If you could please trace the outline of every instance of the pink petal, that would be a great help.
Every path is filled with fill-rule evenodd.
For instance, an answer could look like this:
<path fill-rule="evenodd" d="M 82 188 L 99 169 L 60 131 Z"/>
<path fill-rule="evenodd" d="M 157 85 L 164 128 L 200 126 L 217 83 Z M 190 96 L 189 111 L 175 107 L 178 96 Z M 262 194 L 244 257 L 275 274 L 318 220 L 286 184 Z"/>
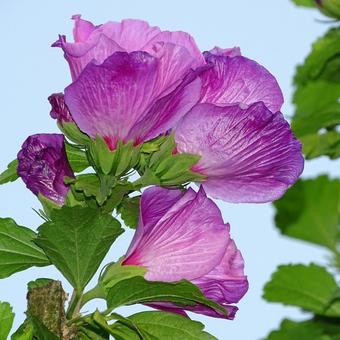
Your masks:
<path fill-rule="evenodd" d="M 199 100 L 199 81 L 190 85 L 197 75 L 186 77 L 186 72 L 190 72 L 190 61 L 184 56 L 178 55 L 179 61 L 174 55 L 173 46 L 168 44 L 162 51 L 163 55 L 159 60 L 145 52 L 134 52 L 130 53 L 118 52 L 107 58 L 103 64 L 99 65 L 92 63 L 87 66 L 75 82 L 65 89 L 65 100 L 74 120 L 81 130 L 94 138 L 98 134 L 104 138 L 113 150 L 118 140 L 126 141 L 133 140 L 140 142 L 149 136 L 156 136 L 160 133 L 165 132 L 185 114 Z M 174 57 L 171 61 L 169 55 Z M 174 89 L 175 93 L 170 95 Z M 184 88 L 189 85 L 189 89 Z"/>
<path fill-rule="evenodd" d="M 221 260 L 224 254 L 229 238 L 229 229 L 228 225 L 224 225 L 220 211 L 213 201 L 207 198 L 203 190 L 201 190 L 196 194 L 193 190 L 189 189 L 163 216 L 159 221 L 140 237 L 138 243 L 125 259 L 124 264 L 147 266 L 147 271 L 145 278 L 149 280 L 173 282 L 183 279 L 193 279 L 201 276 L 211 271 Z"/>
<path fill-rule="evenodd" d="M 241 51 L 239 47 L 229 48 L 224 49 L 216 46 L 208 52 L 212 53 L 211 54 L 219 56 L 223 56 L 232 57 L 241 56 Z"/>
<path fill-rule="evenodd" d="M 74 41 L 77 42 L 85 42 L 89 37 L 92 32 L 96 30 L 96 26 L 91 23 L 91 22 L 81 19 L 81 15 L 73 15 L 72 18 L 73 19 L 75 24 L 73 29 L 73 33 Z"/>
<path fill-rule="evenodd" d="M 178 151 L 201 155 L 202 157 L 193 170 L 201 173 L 207 176 L 207 180 L 203 184 L 204 189 L 214 197 L 230 202 L 267 202 L 277 199 L 297 180 L 303 169 L 303 158 L 301 152 L 301 144 L 296 140 L 291 131 L 289 125 L 284 119 L 280 112 L 273 113 L 267 109 L 263 103 L 258 102 L 245 109 L 237 105 L 221 107 L 210 104 L 201 104 L 194 107 L 179 124 L 175 137 Z"/>
<path fill-rule="evenodd" d="M 195 41 L 192 36 L 185 32 L 179 31 L 173 32 L 165 31 L 158 34 L 144 46 L 145 50 L 152 54 L 153 45 L 161 42 L 166 43 L 170 43 L 181 47 L 186 49 L 189 53 L 196 61 L 195 67 L 197 67 L 205 64 L 205 60 Z"/>
<path fill-rule="evenodd" d="M 90 36 L 87 41 L 76 43 L 72 43 L 66 42 L 65 36 L 60 36 L 58 40 L 51 46 L 56 47 L 60 47 L 64 50 L 65 54 L 64 55 L 69 64 L 72 78 L 75 81 L 85 67 L 92 61 L 98 64 L 100 64 L 109 56 L 116 52 L 120 51 L 124 51 L 117 43 L 109 38 L 99 30 L 93 32 Z"/>
<path fill-rule="evenodd" d="M 283 96 L 279 86 L 275 78 L 265 68 L 253 61 L 242 56 L 228 57 L 205 52 L 204 53 L 207 63 L 214 66 L 205 72 L 202 77 L 203 85 L 201 99 L 201 103 L 211 103 L 217 105 L 223 105 L 240 103 L 248 105 L 261 101 L 273 112 L 279 111 L 283 103 Z"/>
<path fill-rule="evenodd" d="M 198 286 L 207 298 L 215 301 L 222 305 L 227 305 L 231 303 L 236 303 L 244 296 L 248 289 L 248 282 L 246 277 L 243 272 L 244 262 L 241 253 L 236 247 L 234 241 L 230 240 L 222 260 L 211 272 L 203 276 L 192 281 L 192 282 Z"/>

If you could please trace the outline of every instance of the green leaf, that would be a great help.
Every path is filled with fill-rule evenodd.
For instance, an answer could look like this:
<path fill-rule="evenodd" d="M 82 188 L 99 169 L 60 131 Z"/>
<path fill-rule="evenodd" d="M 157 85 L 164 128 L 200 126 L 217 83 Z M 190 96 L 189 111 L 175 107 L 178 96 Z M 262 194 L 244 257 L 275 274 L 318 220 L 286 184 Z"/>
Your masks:
<path fill-rule="evenodd" d="M 46 266 L 50 264 L 48 259 L 42 249 L 32 242 L 36 239 L 36 234 L 31 230 L 25 227 L 19 226 L 15 223 L 15 221 L 9 218 L 0 218 L 0 278 L 5 278 L 15 273 L 26 269 L 32 266 Z"/>
<path fill-rule="evenodd" d="M 292 0 L 295 5 L 303 7 L 316 7 L 315 1 L 313 0 Z"/>
<path fill-rule="evenodd" d="M 14 315 L 15 315 L 12 310 L 12 308 L 9 303 L 0 301 L 0 340 L 6 340 L 12 327 L 14 319 Z"/>
<path fill-rule="evenodd" d="M 300 265 L 285 265 L 279 266 L 277 270 L 272 276 L 271 280 L 264 286 L 264 297 L 267 301 L 274 302 L 278 302 L 287 305 L 297 306 L 320 315 L 332 317 L 340 317 L 340 301 L 329 304 L 331 298 L 337 288 L 336 282 L 332 275 L 328 273 L 325 268 L 312 264 L 307 266 L 298 264 Z"/>
<path fill-rule="evenodd" d="M 90 166 L 89 162 L 87 158 L 86 152 L 79 148 L 69 143 L 65 143 L 67 157 L 73 171 L 78 173 L 83 171 L 89 167 Z"/>
<path fill-rule="evenodd" d="M 141 312 L 128 317 L 138 328 L 143 335 L 143 339 L 159 339 L 176 340 L 180 339 L 191 340 L 212 340 L 216 338 L 204 331 L 204 325 L 201 323 L 182 316 L 177 314 L 155 311 L 148 312 Z M 111 326 L 111 330 L 118 331 L 129 336 L 122 339 L 137 340 L 141 338 L 127 326 L 120 321 L 118 321 Z"/>
<path fill-rule="evenodd" d="M 340 157 L 340 133 L 334 131 L 330 131 L 325 133 L 319 134 L 314 134 L 306 135 L 299 138 L 303 146 L 303 152 L 306 158 L 307 159 L 311 159 L 325 155 L 331 159 L 335 159 Z"/>
<path fill-rule="evenodd" d="M 34 335 L 37 339 L 42 340 L 60 340 L 58 336 L 49 330 L 37 317 L 31 316 L 30 315 L 29 319 L 33 326 L 34 331 Z"/>
<path fill-rule="evenodd" d="M 0 185 L 10 182 L 12 182 L 19 178 L 18 174 L 17 173 L 18 160 L 16 158 L 15 160 L 8 164 L 7 168 L 4 172 L 0 174 Z"/>
<path fill-rule="evenodd" d="M 332 180 L 325 176 L 319 176 L 318 178 L 307 180 L 300 180 L 291 188 L 287 192 L 284 197 L 273 203 L 277 211 L 275 218 L 276 225 L 284 235 L 296 238 L 323 246 L 335 251 L 336 247 L 336 241 L 339 234 L 340 200 L 340 180 Z"/>
<path fill-rule="evenodd" d="M 148 303 L 165 301 L 173 303 L 180 306 L 188 306 L 203 305 L 221 313 L 227 314 L 227 311 L 220 305 L 206 298 L 202 293 L 197 286 L 187 281 L 183 281 L 172 283 L 158 282 L 145 280 L 142 276 L 138 276 L 119 281 L 108 291 L 107 302 L 109 308 L 115 308 L 120 306 L 129 305 L 140 303 Z"/>
<path fill-rule="evenodd" d="M 335 125 L 340 124 L 340 104 L 338 100 L 340 97 L 340 83 L 327 82 L 323 80 L 317 80 L 319 81 L 311 82 L 298 88 L 294 96 L 294 102 L 296 106 L 296 111 L 291 124 L 295 134 L 299 137 L 314 133 L 318 133 L 320 129 L 325 128 L 332 127 Z"/>
<path fill-rule="evenodd" d="M 128 197 L 122 201 L 118 208 L 118 212 L 120 213 L 121 217 L 125 224 L 127 226 L 131 228 L 136 229 L 136 228 L 138 224 L 139 216 L 140 196 L 135 196 L 137 197 Z"/>
<path fill-rule="evenodd" d="M 81 292 L 97 270 L 100 264 L 114 241 L 123 231 L 118 221 L 108 214 L 101 214 L 98 210 L 89 208 L 77 207 L 64 207 L 52 212 L 51 221 L 45 223 L 39 227 L 39 233 L 36 242 L 45 252 L 52 262 L 63 274 L 75 289 Z"/>
<path fill-rule="evenodd" d="M 324 36 L 320 38 L 312 45 L 312 49 L 310 53 L 307 57 L 303 65 L 298 66 L 294 81 L 298 85 L 321 79 L 334 82 L 338 81 L 340 77 L 340 71 L 338 67 L 335 67 L 340 58 L 340 48 L 339 44 L 340 36 L 340 28 L 331 28 Z"/>
<path fill-rule="evenodd" d="M 295 322 L 291 320 L 287 319 L 283 320 L 280 326 L 280 330 L 275 330 L 270 333 L 266 339 L 267 340 L 301 340 L 305 339 L 316 340 L 332 340 L 339 339 L 340 330 L 340 326 L 339 319 L 322 319 L 315 318 L 315 319 L 299 322 Z"/>
<path fill-rule="evenodd" d="M 340 43 L 340 28 L 333 28 L 313 44 L 312 50 L 306 59 L 304 64 L 298 67 L 294 80 L 296 89 L 293 100 L 296 106 L 296 111 L 292 121 L 292 128 L 295 134 L 300 137 L 303 144 L 303 151 L 309 159 L 325 155 L 334 159 L 340 156 L 339 147 L 339 134 L 336 129 L 340 122 Z"/>
<path fill-rule="evenodd" d="M 33 281 L 28 282 L 27 286 L 28 290 L 30 290 L 36 288 L 40 288 L 45 286 L 53 281 L 52 279 L 46 278 L 39 278 Z"/>
<path fill-rule="evenodd" d="M 34 328 L 32 323 L 27 320 L 12 334 L 11 339 L 12 340 L 32 340 L 33 338 L 34 332 Z"/>
<path fill-rule="evenodd" d="M 108 290 L 120 281 L 134 277 L 139 276 L 144 276 L 146 272 L 146 268 L 140 266 L 126 265 L 121 265 L 121 259 L 118 263 L 113 262 L 108 264 L 103 272 L 100 276 L 97 285 L 93 288 L 84 294 L 82 300 L 82 305 L 84 305 L 89 301 L 93 299 L 98 298 L 106 299 Z"/>

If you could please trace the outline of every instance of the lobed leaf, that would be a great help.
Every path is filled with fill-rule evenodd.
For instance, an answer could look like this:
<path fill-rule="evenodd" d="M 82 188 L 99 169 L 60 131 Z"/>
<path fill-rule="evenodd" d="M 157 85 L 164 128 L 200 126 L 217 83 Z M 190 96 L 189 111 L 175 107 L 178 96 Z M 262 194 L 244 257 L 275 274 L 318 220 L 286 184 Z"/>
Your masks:
<path fill-rule="evenodd" d="M 13 324 L 15 314 L 13 313 L 12 308 L 9 303 L 0 301 L 0 340 L 6 340 L 9 334 Z"/>
<path fill-rule="evenodd" d="M 9 218 L 0 218 L 0 278 L 5 278 L 15 273 L 26 269 L 33 266 L 45 266 L 50 265 L 50 261 L 46 256 L 43 250 L 34 243 L 37 235 L 32 230 L 22 226 L 18 226 L 15 221 Z"/>
<path fill-rule="evenodd" d="M 300 180 L 291 188 L 287 192 L 284 197 L 274 203 L 276 210 L 275 221 L 277 226 L 284 235 L 296 238 L 323 246 L 335 252 L 337 239 L 340 231 L 340 227 L 339 223 L 340 219 L 340 180 L 336 179 L 332 180 L 325 176 L 320 176 L 315 179 L 304 180 Z"/>
<path fill-rule="evenodd" d="M 97 270 L 100 264 L 114 241 L 123 231 L 118 221 L 108 214 L 103 214 L 96 209 L 77 207 L 64 207 L 52 212 L 51 221 L 45 223 L 39 227 L 39 233 L 36 242 L 45 252 L 51 261 L 61 272 L 76 290 L 82 291 Z"/>
<path fill-rule="evenodd" d="M 270 302 L 278 302 L 286 305 L 297 306 L 305 310 L 313 312 L 319 315 L 334 317 L 340 317 L 340 300 L 332 302 L 331 300 L 338 287 L 336 282 L 332 275 L 323 267 L 314 264 L 304 265 L 299 264 L 297 265 L 282 265 L 278 267 L 277 271 L 273 274 L 271 280 L 264 286 L 264 298 Z"/>

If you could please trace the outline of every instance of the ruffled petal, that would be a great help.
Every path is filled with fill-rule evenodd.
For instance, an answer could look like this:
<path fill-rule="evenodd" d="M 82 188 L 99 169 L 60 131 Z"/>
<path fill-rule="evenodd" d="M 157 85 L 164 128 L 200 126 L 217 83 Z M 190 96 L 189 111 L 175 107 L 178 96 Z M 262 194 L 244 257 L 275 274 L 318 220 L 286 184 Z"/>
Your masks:
<path fill-rule="evenodd" d="M 26 185 L 33 193 L 37 195 L 41 194 L 59 205 L 63 204 L 69 188 L 64 182 L 64 176 L 72 177 L 74 176 L 67 159 L 64 143 L 64 136 L 60 134 L 37 134 L 27 138 L 18 154 L 18 173 Z"/>
<path fill-rule="evenodd" d="M 209 273 L 197 279 L 193 280 L 193 283 L 197 285 L 208 299 L 210 299 L 222 305 L 227 305 L 232 303 L 236 303 L 244 296 L 248 289 L 248 281 L 243 272 L 244 266 L 244 262 L 241 253 L 236 247 L 234 241 L 230 240 L 223 258 L 219 264 Z"/>
<path fill-rule="evenodd" d="M 170 43 L 183 48 L 194 58 L 195 62 L 195 68 L 205 64 L 205 60 L 195 41 L 191 35 L 185 32 L 179 31 L 173 32 L 165 31 L 158 34 L 145 45 L 143 49 L 147 51 L 152 54 L 154 48 L 154 44 L 161 43 Z"/>
<path fill-rule="evenodd" d="M 60 36 L 58 40 L 51 46 L 56 47 L 61 47 L 64 51 L 64 55 L 69 65 L 71 73 L 72 79 L 76 80 L 83 70 L 91 61 L 95 63 L 100 64 L 109 56 L 115 52 L 124 51 L 116 42 L 109 38 L 99 30 L 98 31 L 94 31 L 86 41 L 77 43 L 71 43 L 67 42 L 65 36 Z"/>
<path fill-rule="evenodd" d="M 210 104 L 201 104 L 194 107 L 178 125 L 175 136 L 178 151 L 201 155 L 201 159 L 192 169 L 207 176 L 207 180 L 202 184 L 206 191 L 215 198 L 219 198 L 229 202 L 267 202 L 275 200 L 282 196 L 287 189 L 297 180 L 303 169 L 304 161 L 301 152 L 301 144 L 293 135 L 288 124 L 280 112 L 273 113 L 260 101 L 245 109 L 237 105 L 221 107 Z"/>
<path fill-rule="evenodd" d="M 133 52 L 129 54 L 124 52 L 118 52 L 109 57 L 100 65 L 93 63 L 89 64 L 75 82 L 65 89 L 65 101 L 72 114 L 73 119 L 82 131 L 95 138 L 97 134 L 105 138 L 111 148 L 115 148 L 117 140 L 142 142 L 148 136 L 155 136 L 162 132 L 166 132 L 176 122 L 197 102 L 199 95 L 199 86 L 194 84 L 189 88 L 190 94 L 185 88 L 196 77 L 186 78 L 185 73 L 190 71 L 190 60 L 178 55 L 179 61 L 175 56 L 171 63 L 168 54 L 173 55 L 173 46 L 167 45 L 163 50 L 163 57 L 155 58 L 145 52 Z M 171 95 L 169 89 L 176 90 L 175 94 Z M 177 67 L 178 73 L 173 72 Z M 162 105 L 157 104 L 158 99 Z M 161 100 L 162 96 L 167 97 Z"/>
<path fill-rule="evenodd" d="M 81 19 L 81 15 L 73 15 L 71 20 L 74 20 L 74 25 L 73 32 L 74 42 L 78 43 L 86 41 L 89 37 L 91 33 L 95 31 L 96 27 L 96 26 L 91 23 L 91 22 Z"/>
<path fill-rule="evenodd" d="M 217 105 L 221 105 L 234 104 L 238 103 L 248 105 L 261 101 L 273 112 L 280 110 L 283 103 L 283 96 L 279 86 L 275 78 L 262 66 L 251 60 L 241 56 L 230 57 L 204 52 L 207 63 L 214 66 L 205 72 L 202 76 L 203 83 L 202 88 L 201 103 L 211 103 Z"/>
<path fill-rule="evenodd" d="M 230 48 L 226 48 L 224 49 L 216 46 L 208 52 L 214 55 L 221 56 L 232 57 L 241 56 L 241 51 L 239 47 Z"/>
<path fill-rule="evenodd" d="M 114 54 L 110 57 L 101 65 L 89 64 L 76 81 L 65 89 L 65 101 L 71 112 L 76 123 L 82 131 L 95 138 L 97 134 L 107 139 L 115 147 L 117 140 L 125 140 L 130 130 L 138 119 L 145 111 L 159 91 L 156 87 L 158 75 L 157 76 L 158 60 L 144 52 L 134 52 L 130 54 L 123 52 L 119 52 Z"/>
<path fill-rule="evenodd" d="M 138 244 L 134 249 L 125 259 L 123 264 L 138 265 L 144 266 L 148 269 L 145 278 L 149 280 L 173 282 L 183 279 L 193 279 L 201 276 L 211 271 L 221 260 L 225 252 L 229 239 L 229 226 L 224 224 L 221 214 L 218 208 L 212 200 L 208 199 L 202 189 L 196 194 L 193 190 L 189 189 L 163 216 L 148 232 L 142 235 Z"/>

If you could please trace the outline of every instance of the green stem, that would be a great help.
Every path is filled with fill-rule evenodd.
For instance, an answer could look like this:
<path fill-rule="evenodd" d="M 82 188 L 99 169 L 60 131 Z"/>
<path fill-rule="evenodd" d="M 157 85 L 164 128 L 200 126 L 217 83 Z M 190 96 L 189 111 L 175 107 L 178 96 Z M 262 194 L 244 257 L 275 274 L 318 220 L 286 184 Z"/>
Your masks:
<path fill-rule="evenodd" d="M 101 285 L 98 283 L 96 286 L 84 294 L 81 301 L 81 307 L 82 307 L 88 302 L 91 300 L 98 298 L 101 299 L 105 299 L 105 293 Z"/>
<path fill-rule="evenodd" d="M 82 297 L 83 296 L 82 292 L 79 292 L 75 289 L 73 292 L 66 315 L 67 319 L 71 319 L 78 315 L 81 307 L 81 303 Z"/>

